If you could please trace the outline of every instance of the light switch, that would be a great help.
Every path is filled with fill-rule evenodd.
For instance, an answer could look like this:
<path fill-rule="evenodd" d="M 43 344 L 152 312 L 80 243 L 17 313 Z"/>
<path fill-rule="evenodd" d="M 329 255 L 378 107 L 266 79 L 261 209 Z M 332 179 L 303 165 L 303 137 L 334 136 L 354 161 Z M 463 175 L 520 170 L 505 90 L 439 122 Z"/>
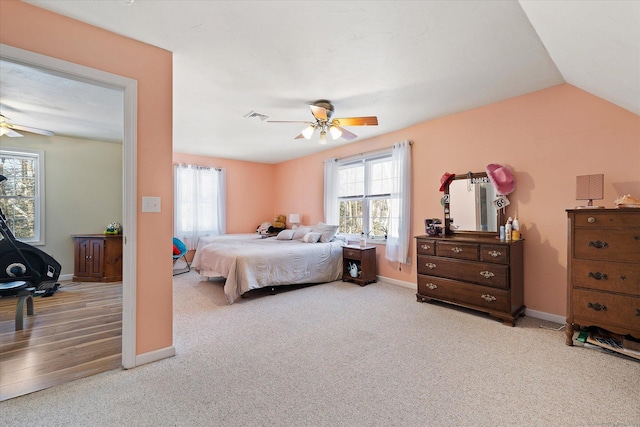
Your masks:
<path fill-rule="evenodd" d="M 161 212 L 161 197 L 156 197 L 142 196 L 142 212 Z"/>

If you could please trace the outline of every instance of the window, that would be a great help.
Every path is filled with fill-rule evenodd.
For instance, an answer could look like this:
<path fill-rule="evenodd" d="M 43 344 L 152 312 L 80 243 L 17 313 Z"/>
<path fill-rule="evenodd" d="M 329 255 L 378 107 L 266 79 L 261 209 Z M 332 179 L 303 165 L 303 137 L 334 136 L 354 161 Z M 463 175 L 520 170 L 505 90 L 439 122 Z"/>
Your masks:
<path fill-rule="evenodd" d="M 391 162 L 391 153 L 385 153 L 351 162 L 346 162 L 340 165 L 338 171 L 338 191 L 339 229 L 340 233 L 359 236 L 362 232 L 372 238 L 385 239 L 390 219 L 390 200 L 393 182 Z"/>
<path fill-rule="evenodd" d="M 0 173 L 8 179 L 0 184 L 0 207 L 6 218 L 7 224 L 17 239 L 32 244 L 44 244 L 44 151 L 1 149 L 0 154 Z"/>
<path fill-rule="evenodd" d="M 188 249 L 196 249 L 199 238 L 205 236 L 214 236 L 226 233 L 225 208 L 225 170 L 211 167 L 205 167 L 193 165 L 175 165 L 175 236 L 184 241 Z"/>

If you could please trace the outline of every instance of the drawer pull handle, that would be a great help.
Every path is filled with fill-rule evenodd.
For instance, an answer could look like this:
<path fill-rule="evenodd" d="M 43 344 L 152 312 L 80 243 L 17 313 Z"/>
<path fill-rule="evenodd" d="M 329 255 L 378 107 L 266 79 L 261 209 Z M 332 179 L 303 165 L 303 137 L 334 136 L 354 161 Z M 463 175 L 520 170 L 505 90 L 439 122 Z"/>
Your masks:
<path fill-rule="evenodd" d="M 596 221 L 597 220 L 593 217 L 590 217 L 586 220 L 590 223 L 595 223 Z"/>
<path fill-rule="evenodd" d="M 353 256 L 354 254 L 354 252 L 348 252 L 347 255 L 349 256 Z"/>
<path fill-rule="evenodd" d="M 487 279 L 495 276 L 495 274 L 489 271 L 481 271 L 480 274 L 481 275 Z"/>
<path fill-rule="evenodd" d="M 608 278 L 607 274 L 602 273 L 598 272 L 592 273 L 594 272 L 590 272 L 589 271 L 588 276 L 597 280 L 607 280 Z"/>
<path fill-rule="evenodd" d="M 608 248 L 608 243 L 606 242 L 602 242 L 598 240 L 599 241 L 592 242 L 594 241 L 590 241 L 589 244 L 590 247 L 594 247 L 599 249 L 602 248 Z"/>
<path fill-rule="evenodd" d="M 426 263 L 425 266 L 430 269 L 434 269 L 436 268 L 436 264 L 432 263 Z"/>
<path fill-rule="evenodd" d="M 421 248 L 425 250 L 429 250 L 431 247 L 430 245 L 424 244 L 420 246 L 422 247 Z"/>
<path fill-rule="evenodd" d="M 463 251 L 462 249 L 458 247 L 455 247 L 451 249 L 451 251 L 457 254 L 462 252 Z"/>
<path fill-rule="evenodd" d="M 428 288 L 431 290 L 437 289 L 437 285 L 436 285 L 432 283 L 427 283 L 426 286 Z"/>
<path fill-rule="evenodd" d="M 489 251 L 488 253 L 490 256 L 495 258 L 501 256 L 502 254 L 501 252 L 497 251 Z"/>
<path fill-rule="evenodd" d="M 496 301 L 496 297 L 492 295 L 488 294 L 484 294 L 480 297 L 483 299 L 488 302 L 491 302 Z"/>
<path fill-rule="evenodd" d="M 592 309 L 596 311 L 607 311 L 607 307 L 605 305 L 601 305 L 598 303 L 593 304 L 588 302 L 587 307 Z"/>

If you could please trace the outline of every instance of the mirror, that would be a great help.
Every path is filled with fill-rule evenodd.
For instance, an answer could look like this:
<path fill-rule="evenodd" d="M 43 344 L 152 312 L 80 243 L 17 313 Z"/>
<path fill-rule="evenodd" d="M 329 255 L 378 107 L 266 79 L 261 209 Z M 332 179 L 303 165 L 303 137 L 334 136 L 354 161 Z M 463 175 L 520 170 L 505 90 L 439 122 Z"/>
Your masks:
<path fill-rule="evenodd" d="M 496 209 L 493 203 L 497 196 L 495 188 L 485 172 L 474 173 L 470 172 L 462 175 L 456 175 L 445 185 L 443 198 L 445 210 L 445 230 L 446 234 L 464 233 L 487 234 L 497 234 L 500 226 L 503 221 L 503 211 Z"/>

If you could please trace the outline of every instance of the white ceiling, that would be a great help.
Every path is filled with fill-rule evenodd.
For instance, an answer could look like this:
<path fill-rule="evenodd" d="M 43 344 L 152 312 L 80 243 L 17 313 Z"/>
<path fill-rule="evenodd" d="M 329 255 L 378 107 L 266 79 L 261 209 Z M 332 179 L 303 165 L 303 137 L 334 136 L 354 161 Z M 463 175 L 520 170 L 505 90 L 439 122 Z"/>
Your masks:
<path fill-rule="evenodd" d="M 317 135 L 311 141 L 294 139 L 304 125 L 271 123 L 244 116 L 252 111 L 270 116 L 271 120 L 312 120 L 308 104 L 323 98 L 333 101 L 336 117 L 377 115 L 379 127 L 348 127 L 362 139 L 567 82 L 640 115 L 640 1 L 501 1 L 221 1 L 157 0 L 29 0 L 32 4 L 174 52 L 174 150 L 179 152 L 270 163 L 296 158 L 347 142 L 342 140 L 320 146 Z M 10 67 L 0 64 L 2 112 L 16 123 L 74 136 L 72 131 L 62 127 L 67 120 L 82 129 L 101 129 L 94 139 L 107 140 L 121 134 L 121 128 L 112 133 L 95 124 L 98 116 L 103 121 L 121 120 L 121 108 L 108 93 L 90 93 L 81 85 L 72 85 L 62 92 L 70 97 L 67 103 L 56 100 L 61 94 L 43 87 L 41 92 L 16 86 L 17 79 Z M 55 120 L 43 123 L 45 112 Z"/>

